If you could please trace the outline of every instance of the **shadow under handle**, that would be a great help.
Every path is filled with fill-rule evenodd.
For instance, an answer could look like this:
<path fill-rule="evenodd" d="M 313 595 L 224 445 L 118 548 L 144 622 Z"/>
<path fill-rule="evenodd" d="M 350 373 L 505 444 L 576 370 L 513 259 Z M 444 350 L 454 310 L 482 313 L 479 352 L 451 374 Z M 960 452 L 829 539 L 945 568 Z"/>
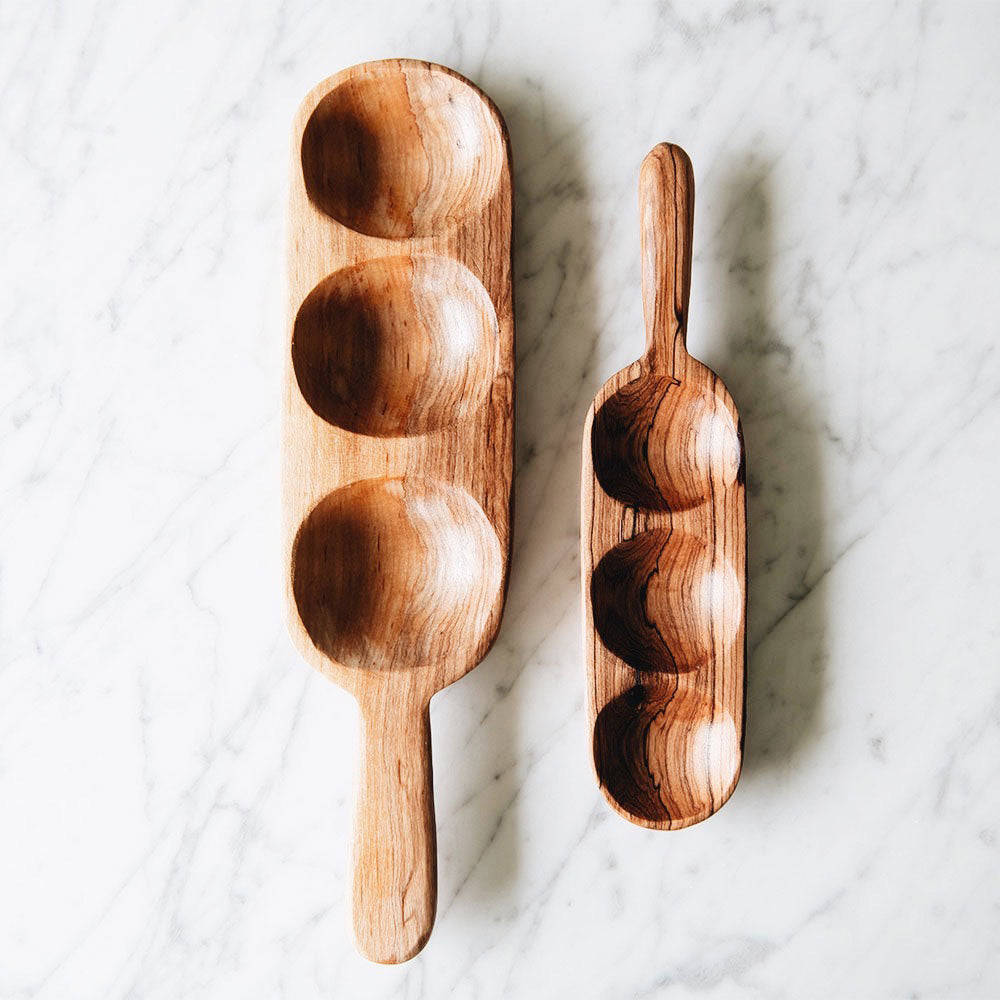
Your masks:
<path fill-rule="evenodd" d="M 388 698 L 370 706 L 362 705 L 361 768 L 354 835 L 352 917 L 355 940 L 359 952 L 370 961 L 386 964 L 402 963 L 417 954 L 425 945 L 435 921 L 437 890 L 436 832 L 434 810 L 429 705 Z"/>
<path fill-rule="evenodd" d="M 673 375 L 680 351 L 685 350 L 686 325 L 690 291 L 694 203 L 694 178 L 690 159 L 679 146 L 661 142 L 649 152 L 641 165 L 639 182 L 642 291 L 648 355 L 651 369 Z"/>

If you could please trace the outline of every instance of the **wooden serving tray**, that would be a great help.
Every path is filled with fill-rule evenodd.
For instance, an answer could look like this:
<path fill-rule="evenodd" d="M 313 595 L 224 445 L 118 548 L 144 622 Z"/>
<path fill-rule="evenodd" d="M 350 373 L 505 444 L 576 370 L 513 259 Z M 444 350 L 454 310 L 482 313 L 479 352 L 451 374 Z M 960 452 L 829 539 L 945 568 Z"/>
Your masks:
<path fill-rule="evenodd" d="M 740 775 L 744 728 L 746 560 L 745 459 L 739 417 L 732 398 L 716 374 L 688 354 L 686 347 L 694 199 L 693 171 L 687 155 L 677 146 L 660 144 L 645 157 L 640 174 L 642 288 L 647 340 L 646 354 L 604 384 L 587 416 L 584 435 L 582 490 L 582 574 L 593 763 L 600 786 L 613 808 L 633 823 L 656 829 L 676 829 L 701 821 L 727 801 Z"/>
<path fill-rule="evenodd" d="M 480 663 L 496 636 L 504 604 L 511 542 L 514 370 L 511 265 L 511 168 L 507 129 L 495 106 L 475 86 L 445 67 L 409 60 L 392 60 L 355 66 L 321 83 L 305 99 L 294 122 L 288 243 L 288 339 L 284 432 L 284 532 L 290 631 L 305 659 L 355 697 L 360 705 L 363 736 L 353 861 L 353 925 L 358 948 L 369 960 L 403 962 L 423 948 L 432 927 L 436 903 L 436 856 L 429 716 L 430 697 Z"/>

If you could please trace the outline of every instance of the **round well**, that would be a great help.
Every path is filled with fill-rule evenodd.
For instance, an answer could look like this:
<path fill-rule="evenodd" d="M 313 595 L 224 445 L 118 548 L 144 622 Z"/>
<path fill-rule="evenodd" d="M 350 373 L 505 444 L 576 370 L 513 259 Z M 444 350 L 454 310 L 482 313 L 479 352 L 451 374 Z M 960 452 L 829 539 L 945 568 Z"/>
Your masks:
<path fill-rule="evenodd" d="M 306 192 L 315 205 L 342 224 L 365 235 L 394 239 L 428 236 L 481 211 L 498 186 L 506 161 L 506 144 L 498 119 L 482 95 L 465 81 L 443 70 L 422 64 L 407 66 L 391 62 L 366 67 L 365 74 L 352 77 L 339 84 L 318 103 L 305 128 L 301 145 L 301 160 Z"/>

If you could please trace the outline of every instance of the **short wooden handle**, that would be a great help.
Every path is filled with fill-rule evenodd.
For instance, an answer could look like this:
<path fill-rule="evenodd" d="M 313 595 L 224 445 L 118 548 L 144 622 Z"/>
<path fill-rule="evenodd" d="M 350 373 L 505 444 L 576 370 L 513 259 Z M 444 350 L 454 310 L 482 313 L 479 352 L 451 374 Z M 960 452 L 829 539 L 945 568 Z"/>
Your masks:
<path fill-rule="evenodd" d="M 358 950 L 371 961 L 392 965 L 410 959 L 423 948 L 431 932 L 435 916 L 437 888 L 436 847 L 429 707 L 386 700 L 373 709 L 362 707 L 362 745 L 353 864 L 353 926 Z"/>
<path fill-rule="evenodd" d="M 643 161 L 640 172 L 640 225 L 643 304 L 647 337 L 647 355 L 651 368 L 673 375 L 679 352 L 685 349 L 686 324 L 690 289 L 694 202 L 694 178 L 690 159 L 679 146 L 663 143 L 653 148 Z"/>

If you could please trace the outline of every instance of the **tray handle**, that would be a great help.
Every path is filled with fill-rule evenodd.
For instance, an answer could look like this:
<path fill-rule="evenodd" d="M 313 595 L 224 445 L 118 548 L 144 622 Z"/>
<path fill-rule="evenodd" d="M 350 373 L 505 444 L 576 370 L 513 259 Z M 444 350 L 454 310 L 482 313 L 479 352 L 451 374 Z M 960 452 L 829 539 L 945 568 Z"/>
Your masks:
<path fill-rule="evenodd" d="M 694 180 L 691 162 L 684 150 L 675 145 L 662 143 L 654 147 L 643 160 L 640 171 L 640 226 L 643 304 L 647 342 L 646 355 L 650 369 L 673 375 L 681 353 L 685 353 L 686 325 L 690 291 L 694 201 Z"/>
<path fill-rule="evenodd" d="M 393 694 L 362 706 L 361 770 L 358 791 L 353 858 L 353 929 L 358 950 L 368 959 L 385 965 L 407 961 L 424 947 L 434 924 L 437 890 L 436 834 L 435 825 L 429 704 Z"/>

